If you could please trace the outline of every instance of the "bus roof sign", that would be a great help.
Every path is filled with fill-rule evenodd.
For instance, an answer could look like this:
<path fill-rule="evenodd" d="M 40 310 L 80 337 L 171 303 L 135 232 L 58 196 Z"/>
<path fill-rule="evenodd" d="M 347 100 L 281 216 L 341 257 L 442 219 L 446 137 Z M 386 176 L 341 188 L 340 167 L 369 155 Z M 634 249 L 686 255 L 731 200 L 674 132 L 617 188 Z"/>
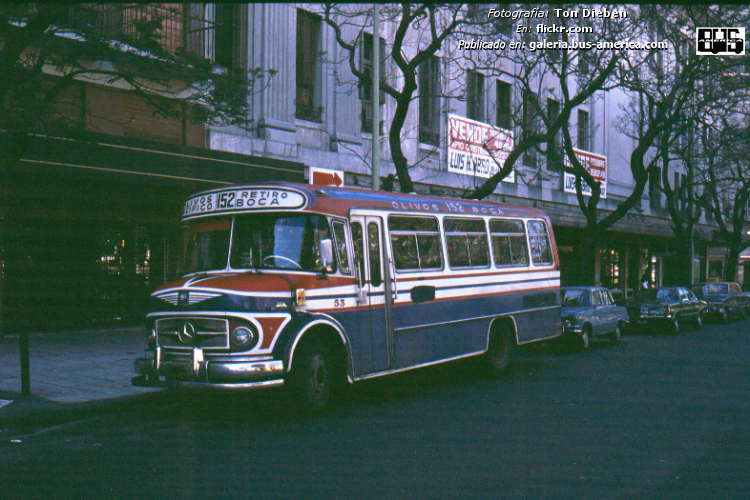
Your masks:
<path fill-rule="evenodd" d="M 191 197 L 186 201 L 183 212 L 183 220 L 201 216 L 213 214 L 276 209 L 301 209 L 307 205 L 307 197 L 301 192 L 285 188 L 271 187 L 259 187 L 255 188 L 240 188 L 219 190 L 211 192 L 199 194 Z"/>

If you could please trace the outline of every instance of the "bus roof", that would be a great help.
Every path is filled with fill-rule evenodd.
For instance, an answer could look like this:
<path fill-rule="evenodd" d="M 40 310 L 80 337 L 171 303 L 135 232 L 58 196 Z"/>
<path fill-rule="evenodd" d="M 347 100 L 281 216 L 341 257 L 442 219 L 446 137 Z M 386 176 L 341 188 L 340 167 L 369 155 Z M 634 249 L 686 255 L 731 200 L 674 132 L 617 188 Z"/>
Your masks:
<path fill-rule="evenodd" d="M 386 192 L 375 192 L 368 189 L 353 187 L 338 187 L 291 183 L 273 182 L 266 183 L 235 185 L 198 192 L 187 198 L 183 213 L 182 220 L 221 214 L 230 214 L 276 210 L 301 210 L 325 213 L 347 217 L 351 209 L 368 209 L 431 214 L 489 215 L 546 218 L 546 214 L 539 209 L 517 205 L 495 203 L 483 201 L 423 195 Z"/>

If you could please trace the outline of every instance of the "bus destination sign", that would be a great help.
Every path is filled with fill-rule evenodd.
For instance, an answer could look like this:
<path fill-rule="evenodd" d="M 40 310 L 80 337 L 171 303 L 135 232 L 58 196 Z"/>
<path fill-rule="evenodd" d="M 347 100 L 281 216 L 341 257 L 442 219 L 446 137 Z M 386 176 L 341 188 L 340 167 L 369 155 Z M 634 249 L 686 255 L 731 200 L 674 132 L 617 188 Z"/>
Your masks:
<path fill-rule="evenodd" d="M 300 209 L 306 205 L 306 198 L 302 193 L 286 189 L 274 188 L 254 188 L 252 189 L 231 189 L 199 194 L 188 199 L 184 206 L 183 219 L 210 214 L 230 212 L 277 209 Z"/>

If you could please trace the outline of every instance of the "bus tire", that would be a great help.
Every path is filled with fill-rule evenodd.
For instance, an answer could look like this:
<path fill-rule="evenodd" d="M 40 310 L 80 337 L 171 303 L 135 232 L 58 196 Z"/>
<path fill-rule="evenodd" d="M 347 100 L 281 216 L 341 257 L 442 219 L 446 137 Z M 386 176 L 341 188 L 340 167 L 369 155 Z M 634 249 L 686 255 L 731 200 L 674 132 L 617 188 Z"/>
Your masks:
<path fill-rule="evenodd" d="M 314 412 L 321 412 L 330 406 L 331 401 L 336 397 L 336 364 L 332 355 L 331 350 L 327 344 L 317 339 L 312 339 L 302 343 L 297 349 L 288 379 L 290 387 L 290 395 L 293 399 L 294 404 L 306 410 Z"/>
<path fill-rule="evenodd" d="M 507 370 L 511 363 L 515 343 L 510 329 L 505 325 L 499 324 L 493 327 L 489 342 L 488 350 L 485 356 L 485 364 L 489 373 L 493 376 L 498 376 Z"/>
<path fill-rule="evenodd" d="M 304 410 L 319 413 L 329 408 L 333 402 L 337 401 L 344 395 L 346 388 L 346 378 L 344 354 L 331 344 L 332 340 L 320 336 L 302 340 L 295 353 L 291 369 L 286 380 L 289 386 L 289 394 L 292 398 L 294 405 Z"/>

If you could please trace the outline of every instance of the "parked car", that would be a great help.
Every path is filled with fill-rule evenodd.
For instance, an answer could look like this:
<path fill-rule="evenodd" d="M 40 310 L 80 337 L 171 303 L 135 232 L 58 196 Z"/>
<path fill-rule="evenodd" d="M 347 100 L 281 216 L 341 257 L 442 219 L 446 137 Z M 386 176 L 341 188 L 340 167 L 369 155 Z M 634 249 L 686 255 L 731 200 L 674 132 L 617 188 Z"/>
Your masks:
<path fill-rule="evenodd" d="M 668 327 L 671 332 L 676 333 L 681 332 L 685 324 L 693 324 L 696 329 L 701 328 L 707 306 L 706 302 L 698 299 L 692 291 L 684 287 L 660 287 L 640 290 L 633 301 L 628 304 L 628 311 L 631 325 Z"/>
<path fill-rule="evenodd" d="M 708 304 L 708 308 L 706 314 L 719 319 L 723 322 L 727 322 L 731 317 L 743 318 L 750 314 L 750 296 L 743 294 L 738 284 L 729 282 L 719 282 L 715 283 L 705 283 L 693 285 L 693 291 L 697 296 Z"/>
<path fill-rule="evenodd" d="M 628 314 L 626 308 L 616 305 L 608 289 L 601 287 L 562 287 L 561 291 L 562 305 L 561 312 L 563 327 L 563 335 L 566 340 L 575 340 L 581 348 L 587 349 L 591 340 L 598 336 L 607 336 L 613 344 L 619 342 L 623 331 L 628 321 Z"/>

